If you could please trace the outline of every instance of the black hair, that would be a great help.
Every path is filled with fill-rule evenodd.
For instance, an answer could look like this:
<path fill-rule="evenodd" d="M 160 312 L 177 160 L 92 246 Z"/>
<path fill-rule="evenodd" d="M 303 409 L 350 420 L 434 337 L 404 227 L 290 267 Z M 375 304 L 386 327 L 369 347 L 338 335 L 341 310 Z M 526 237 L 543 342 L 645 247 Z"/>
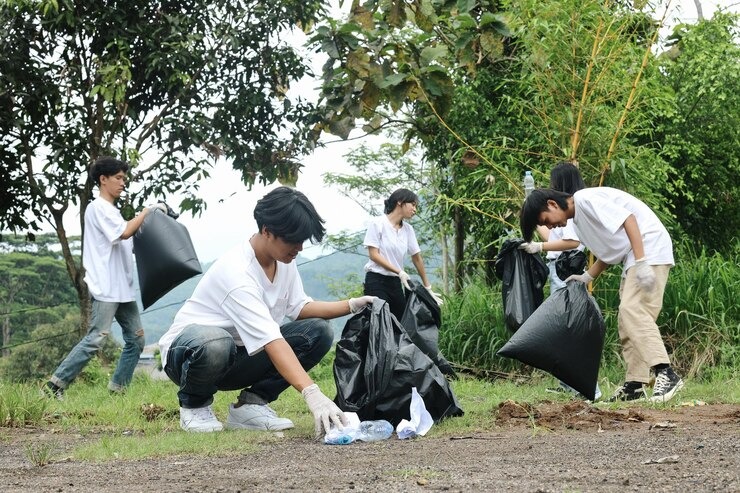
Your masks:
<path fill-rule="evenodd" d="M 402 188 L 394 191 L 384 202 L 384 210 L 385 214 L 390 214 L 395 208 L 400 201 L 401 204 L 410 203 L 418 203 L 418 199 L 417 195 L 413 192 L 407 189 Z"/>
<path fill-rule="evenodd" d="M 578 169 L 573 163 L 565 161 L 561 161 L 551 170 L 550 177 L 550 188 L 556 190 L 571 194 L 586 187 L 583 179 Z"/>
<path fill-rule="evenodd" d="M 531 241 L 535 229 L 538 224 L 540 214 L 548 209 L 548 200 L 554 200 L 562 210 L 568 209 L 568 199 L 572 194 L 567 193 L 551 189 L 535 189 L 530 194 L 525 201 L 520 212 L 520 226 L 524 240 L 528 242 Z"/>
<path fill-rule="evenodd" d="M 93 183 L 98 186 L 100 185 L 100 177 L 103 176 L 109 177 L 114 175 L 121 171 L 127 173 L 129 169 L 129 165 L 125 162 L 110 156 L 102 156 L 95 161 L 90 168 L 89 175 Z"/>
<path fill-rule="evenodd" d="M 282 186 L 271 191 L 261 198 L 257 203 L 254 210 L 254 217 L 260 232 L 265 228 L 271 233 L 289 243 L 302 243 L 309 238 L 314 244 L 321 241 L 326 231 L 323 225 L 324 221 L 319 215 L 313 205 L 304 194 L 290 187 Z"/>

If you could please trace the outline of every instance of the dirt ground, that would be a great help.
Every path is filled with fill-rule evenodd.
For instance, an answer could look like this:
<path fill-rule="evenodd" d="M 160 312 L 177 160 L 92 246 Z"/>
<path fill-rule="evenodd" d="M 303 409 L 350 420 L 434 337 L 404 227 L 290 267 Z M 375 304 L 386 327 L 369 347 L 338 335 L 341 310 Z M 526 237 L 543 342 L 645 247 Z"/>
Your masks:
<path fill-rule="evenodd" d="M 666 410 L 635 407 L 616 411 L 578 401 L 541 404 L 531 408 L 507 400 L 491 415 L 498 425 L 491 433 L 402 440 L 394 438 L 381 442 L 331 446 L 304 439 L 277 438 L 267 433 L 258 453 L 235 457 L 199 457 L 183 456 L 149 460 L 94 463 L 65 460 L 38 467 L 30 462 L 25 447 L 49 439 L 42 429 L 0 428 L 0 492 L 225 492 L 258 491 L 418 492 L 429 491 L 616 492 L 636 491 L 665 492 L 740 492 L 740 405 L 713 405 L 683 406 Z M 92 437 L 52 435 L 55 444 L 69 450 Z"/>

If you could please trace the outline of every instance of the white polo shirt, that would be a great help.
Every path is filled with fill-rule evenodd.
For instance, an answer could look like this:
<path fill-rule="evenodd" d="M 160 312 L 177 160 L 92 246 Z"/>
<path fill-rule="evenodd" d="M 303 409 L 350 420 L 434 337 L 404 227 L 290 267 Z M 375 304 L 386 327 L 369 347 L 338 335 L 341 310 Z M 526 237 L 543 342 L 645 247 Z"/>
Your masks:
<path fill-rule="evenodd" d="M 396 229 L 385 215 L 373 218 L 369 223 L 364 240 L 364 246 L 378 248 L 381 255 L 398 269 L 403 269 L 405 254 L 414 255 L 420 251 L 413 227 L 404 220 L 400 229 Z M 389 276 L 396 276 L 397 274 L 386 269 L 370 259 L 364 267 L 366 272 L 373 272 Z"/>
<path fill-rule="evenodd" d="M 125 230 L 127 222 L 121 215 L 120 211 L 111 203 L 104 199 L 98 197 L 87 206 L 85 214 L 85 231 L 83 243 L 83 265 L 85 269 L 85 281 L 92 297 L 99 301 L 124 303 L 134 301 L 135 297 L 133 270 L 133 243 L 131 238 L 121 240 L 121 236 Z"/>
<path fill-rule="evenodd" d="M 624 228 L 624 222 L 630 215 L 634 215 L 641 234 L 646 258 L 650 265 L 674 265 L 674 260 L 671 239 L 666 229 L 653 211 L 639 199 L 623 191 L 608 187 L 596 187 L 579 190 L 573 196 L 575 211 L 573 222 L 580 241 L 600 260 L 610 265 L 622 263 L 625 273 L 635 262 L 634 253 Z"/>
<path fill-rule="evenodd" d="M 245 346 L 250 356 L 260 351 L 271 341 L 282 338 L 279 325 L 287 319 L 296 320 L 305 304 L 313 300 L 305 294 L 295 261 L 288 264 L 277 262 L 274 280 L 270 281 L 257 260 L 252 246 L 247 240 L 220 257 L 205 273 L 191 296 L 177 313 L 169 330 L 160 338 L 159 342 L 163 364 L 167 361 L 167 352 L 172 342 L 185 327 L 193 324 L 220 327 L 228 331 L 238 346 Z"/>

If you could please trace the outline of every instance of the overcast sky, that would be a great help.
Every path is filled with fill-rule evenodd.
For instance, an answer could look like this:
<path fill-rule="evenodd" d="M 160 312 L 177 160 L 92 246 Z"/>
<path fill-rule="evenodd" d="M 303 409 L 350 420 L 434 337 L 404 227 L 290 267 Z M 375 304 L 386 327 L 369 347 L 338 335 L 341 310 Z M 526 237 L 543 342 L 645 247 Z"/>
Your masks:
<path fill-rule="evenodd" d="M 266 187 L 255 185 L 251 191 L 247 191 L 240 181 L 239 174 L 231 169 L 230 163 L 220 160 L 210 179 L 201 183 L 201 195 L 207 199 L 208 209 L 202 216 L 194 218 L 184 213 L 178 220 L 188 228 L 200 260 L 205 263 L 214 260 L 234 244 L 257 232 L 252 213 L 256 201 L 278 184 Z M 373 146 L 380 142 L 379 138 L 345 142 L 338 142 L 338 137 L 326 136 L 327 145 L 303 160 L 304 167 L 296 187 L 307 195 L 324 219 L 329 233 L 364 230 L 368 216 L 358 204 L 323 185 L 322 174 L 328 172 L 351 172 L 343 157 L 348 151 L 362 143 Z M 680 19 L 686 22 L 695 22 L 697 17 L 694 0 L 671 0 L 668 26 Z M 731 8 L 734 13 L 740 10 L 740 0 L 701 0 L 704 16 L 710 18 L 718 5 Z M 68 234 L 79 234 L 79 218 L 71 215 L 65 223 L 68 228 Z M 295 89 L 305 96 L 318 86 L 318 82 L 304 81 Z M 320 246 L 305 249 L 303 254 L 312 258 L 323 253 Z M 658 19 L 662 14 L 669 0 L 664 0 L 655 12 Z M 315 60 L 315 72 L 320 75 L 321 60 Z M 177 201 L 171 201 L 170 205 L 175 206 Z M 356 131 L 352 137 L 362 134 Z"/>

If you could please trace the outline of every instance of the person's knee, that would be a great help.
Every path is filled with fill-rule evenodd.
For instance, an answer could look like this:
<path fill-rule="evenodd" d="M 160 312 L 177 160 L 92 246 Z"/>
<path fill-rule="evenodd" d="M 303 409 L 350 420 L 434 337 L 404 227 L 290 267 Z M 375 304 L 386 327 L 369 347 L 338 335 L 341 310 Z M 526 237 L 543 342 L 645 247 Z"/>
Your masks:
<path fill-rule="evenodd" d="M 145 334 L 143 329 L 136 330 L 134 343 L 135 344 L 139 351 L 139 353 L 143 352 L 143 350 L 145 346 Z"/>
<path fill-rule="evenodd" d="M 324 354 L 328 352 L 334 340 L 334 334 L 333 329 L 329 321 L 318 318 L 315 330 L 316 338 L 315 345 L 322 350 Z"/>

